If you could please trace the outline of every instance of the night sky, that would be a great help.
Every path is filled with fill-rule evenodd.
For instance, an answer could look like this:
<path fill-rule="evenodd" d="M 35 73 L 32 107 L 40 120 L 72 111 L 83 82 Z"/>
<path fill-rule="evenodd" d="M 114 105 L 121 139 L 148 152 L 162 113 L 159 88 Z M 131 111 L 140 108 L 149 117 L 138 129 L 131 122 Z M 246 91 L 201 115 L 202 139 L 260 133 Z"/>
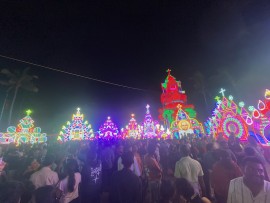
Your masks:
<path fill-rule="evenodd" d="M 70 119 L 77 107 L 81 107 L 83 112 L 96 131 L 105 120 L 107 116 L 112 116 L 113 120 L 121 126 L 126 125 L 132 112 L 136 114 L 137 121 L 142 122 L 144 117 L 146 104 L 150 103 L 152 115 L 157 119 L 161 92 L 160 83 L 165 80 L 167 67 L 172 70 L 172 75 L 182 82 L 182 87 L 187 93 L 189 103 L 194 103 L 199 117 L 202 121 L 209 115 L 214 105 L 214 98 L 221 87 L 227 89 L 226 95 L 232 94 L 237 102 L 243 101 L 248 105 L 255 105 L 258 99 L 262 99 L 265 88 L 270 88 L 270 2 L 266 0 L 228 0 L 224 1 L 208 0 L 186 0 L 182 1 L 148 0 L 127 1 L 117 0 L 65 1 L 41 1 L 1 0 L 0 5 L 0 55 L 12 57 L 42 65 L 110 82 L 138 88 L 143 90 L 134 90 L 110 85 L 65 74 L 5 59 L 0 57 L 0 69 L 5 68 L 12 70 L 31 67 L 30 73 L 40 77 L 34 82 L 39 89 L 39 93 L 33 93 L 21 90 L 16 101 L 13 117 L 14 126 L 22 116 L 25 109 L 31 108 L 35 112 L 32 116 L 40 128 L 49 133 L 57 133 L 65 122 Z M 207 93 L 208 106 L 205 105 L 202 95 L 194 86 L 192 78 L 197 71 L 204 76 Z M 0 102 L 1 108 L 4 100 L 6 87 L 0 86 Z M 0 125 L 0 130 L 4 130 L 7 126 L 4 121 Z M 9 98 L 9 104 L 12 97 L 12 93 Z"/>

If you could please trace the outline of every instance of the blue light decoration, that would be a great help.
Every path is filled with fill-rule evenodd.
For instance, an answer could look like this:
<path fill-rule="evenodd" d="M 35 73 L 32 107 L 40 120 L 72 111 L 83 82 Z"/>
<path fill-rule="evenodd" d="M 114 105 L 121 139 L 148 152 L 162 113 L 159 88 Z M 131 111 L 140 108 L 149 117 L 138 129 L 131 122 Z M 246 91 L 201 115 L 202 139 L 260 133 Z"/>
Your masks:
<path fill-rule="evenodd" d="M 106 140 L 122 138 L 120 134 L 119 133 L 118 127 L 116 125 L 112 120 L 111 117 L 107 117 L 107 119 L 101 127 L 100 127 L 98 132 L 100 140 L 101 139 L 106 139 Z"/>
<path fill-rule="evenodd" d="M 41 133 L 41 128 L 39 127 L 34 127 L 34 120 L 29 116 L 32 112 L 31 110 L 27 110 L 26 113 L 27 115 L 23 118 L 22 118 L 17 126 L 18 127 L 12 126 L 8 127 L 6 133 L 0 133 L 0 144 L 7 144 L 14 143 L 17 145 L 30 143 L 31 144 L 39 143 L 43 143 L 47 141 L 47 137 L 46 133 Z"/>
<path fill-rule="evenodd" d="M 71 123 L 69 120 L 66 125 L 67 126 L 63 126 L 61 130 L 57 140 L 60 141 L 64 142 L 72 140 L 90 140 L 95 138 L 94 135 L 91 125 L 87 122 L 89 121 L 84 121 L 84 115 L 80 113 L 80 108 L 77 108 L 77 110 L 76 114 L 73 114 Z"/>
<path fill-rule="evenodd" d="M 157 126 L 155 126 L 159 123 L 156 121 L 154 121 L 150 112 L 150 105 L 147 104 L 146 108 L 146 112 L 143 124 L 143 134 L 142 138 L 145 139 L 151 139 L 157 137 Z"/>

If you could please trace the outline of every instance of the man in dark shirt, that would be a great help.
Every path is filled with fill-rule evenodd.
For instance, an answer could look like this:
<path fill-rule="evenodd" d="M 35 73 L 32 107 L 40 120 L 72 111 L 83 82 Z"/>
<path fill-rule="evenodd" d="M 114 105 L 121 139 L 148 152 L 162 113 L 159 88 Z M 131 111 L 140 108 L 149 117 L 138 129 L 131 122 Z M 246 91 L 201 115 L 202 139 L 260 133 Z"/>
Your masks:
<path fill-rule="evenodd" d="M 134 156 L 132 152 L 127 152 L 122 155 L 122 162 L 124 166 L 124 168 L 120 171 L 115 172 L 112 177 L 111 188 L 110 197 L 111 203 L 138 203 L 142 202 L 142 187 L 140 179 L 130 170 L 131 165 L 132 165 L 134 160 Z"/>

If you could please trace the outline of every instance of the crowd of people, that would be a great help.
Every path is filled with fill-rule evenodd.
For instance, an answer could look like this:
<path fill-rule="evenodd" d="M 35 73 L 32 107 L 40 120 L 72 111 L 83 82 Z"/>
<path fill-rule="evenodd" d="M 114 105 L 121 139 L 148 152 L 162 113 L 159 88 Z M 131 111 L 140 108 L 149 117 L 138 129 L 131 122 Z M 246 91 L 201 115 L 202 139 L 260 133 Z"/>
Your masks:
<path fill-rule="evenodd" d="M 247 143 L 242 143 L 234 135 L 230 136 L 229 140 L 225 140 L 222 135 L 216 139 L 208 137 L 197 137 L 189 135 L 179 140 L 128 140 L 71 141 L 64 143 L 54 143 L 31 145 L 6 145 L 0 146 L 0 203 L 115 203 L 207 203 L 211 202 L 222 203 L 270 203 L 270 184 L 268 175 L 270 159 L 269 149 L 260 147 L 254 138 L 250 137 Z"/>

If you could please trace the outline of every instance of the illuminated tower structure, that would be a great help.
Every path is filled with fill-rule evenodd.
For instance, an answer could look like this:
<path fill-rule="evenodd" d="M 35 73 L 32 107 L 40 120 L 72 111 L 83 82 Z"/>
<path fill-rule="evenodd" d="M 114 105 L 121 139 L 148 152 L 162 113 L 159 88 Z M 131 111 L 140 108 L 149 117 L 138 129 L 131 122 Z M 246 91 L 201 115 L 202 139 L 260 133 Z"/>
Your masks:
<path fill-rule="evenodd" d="M 124 128 L 122 134 L 123 138 L 127 138 L 140 139 L 141 135 L 140 133 L 141 129 L 141 128 L 140 124 L 139 126 L 135 118 L 135 115 L 133 114 L 131 114 L 131 118 L 128 124 L 125 129 Z"/>
<path fill-rule="evenodd" d="M 204 133 L 204 128 L 202 124 L 196 119 L 196 112 L 193 104 L 187 104 L 187 96 L 184 90 L 182 89 L 181 82 L 176 80 L 171 74 L 171 70 L 169 69 L 167 70 L 168 74 L 164 83 L 161 84 L 162 91 L 161 98 L 162 107 L 159 111 L 159 119 L 163 121 L 168 130 L 169 128 L 174 138 L 179 139 L 183 135 L 193 134 L 194 133 L 199 136 Z"/>
<path fill-rule="evenodd" d="M 41 128 L 39 127 L 35 127 L 34 124 L 34 120 L 29 116 L 32 112 L 31 110 L 27 110 L 26 113 L 27 115 L 18 122 L 20 123 L 16 126 L 18 127 L 12 126 L 8 127 L 6 133 L 0 133 L 0 144 L 5 144 L 14 143 L 17 145 L 28 143 L 33 144 L 38 143 L 42 143 L 47 141 L 47 137 L 46 133 L 41 133 Z"/>
<path fill-rule="evenodd" d="M 94 134 L 91 125 L 87 122 L 89 121 L 84 121 L 84 115 L 80 113 L 80 108 L 77 108 L 77 110 L 76 114 L 73 114 L 72 118 L 72 122 L 68 121 L 66 125 L 62 127 L 62 131 L 60 131 L 60 135 L 58 137 L 58 141 L 63 141 L 65 142 L 71 140 L 87 140 L 94 139 Z"/>
<path fill-rule="evenodd" d="M 157 137 L 157 128 L 158 122 L 153 120 L 152 116 L 150 112 L 150 107 L 147 103 L 146 110 L 146 112 L 143 124 L 143 133 L 142 138 L 144 139 L 153 138 Z"/>
<path fill-rule="evenodd" d="M 192 104 L 188 104 L 187 101 L 187 96 L 184 90 L 182 89 L 181 82 L 176 80 L 171 74 L 171 70 L 169 69 L 167 70 L 168 74 L 164 82 L 165 83 L 161 83 L 161 87 L 162 91 L 161 98 L 162 107 L 159 111 L 159 119 L 163 121 L 165 125 L 165 126 L 170 127 L 172 123 L 175 119 L 177 116 L 178 111 L 178 107 L 177 107 L 180 103 L 181 109 L 185 111 L 191 119 L 192 118 L 196 118 L 196 112 L 194 109 L 194 105 Z"/>
<path fill-rule="evenodd" d="M 121 137 L 119 133 L 118 127 L 116 125 L 112 120 L 111 117 L 107 117 L 107 119 L 104 123 L 99 129 L 98 135 L 99 133 L 99 138 L 103 139 L 107 139 L 107 140 L 119 138 Z"/>

